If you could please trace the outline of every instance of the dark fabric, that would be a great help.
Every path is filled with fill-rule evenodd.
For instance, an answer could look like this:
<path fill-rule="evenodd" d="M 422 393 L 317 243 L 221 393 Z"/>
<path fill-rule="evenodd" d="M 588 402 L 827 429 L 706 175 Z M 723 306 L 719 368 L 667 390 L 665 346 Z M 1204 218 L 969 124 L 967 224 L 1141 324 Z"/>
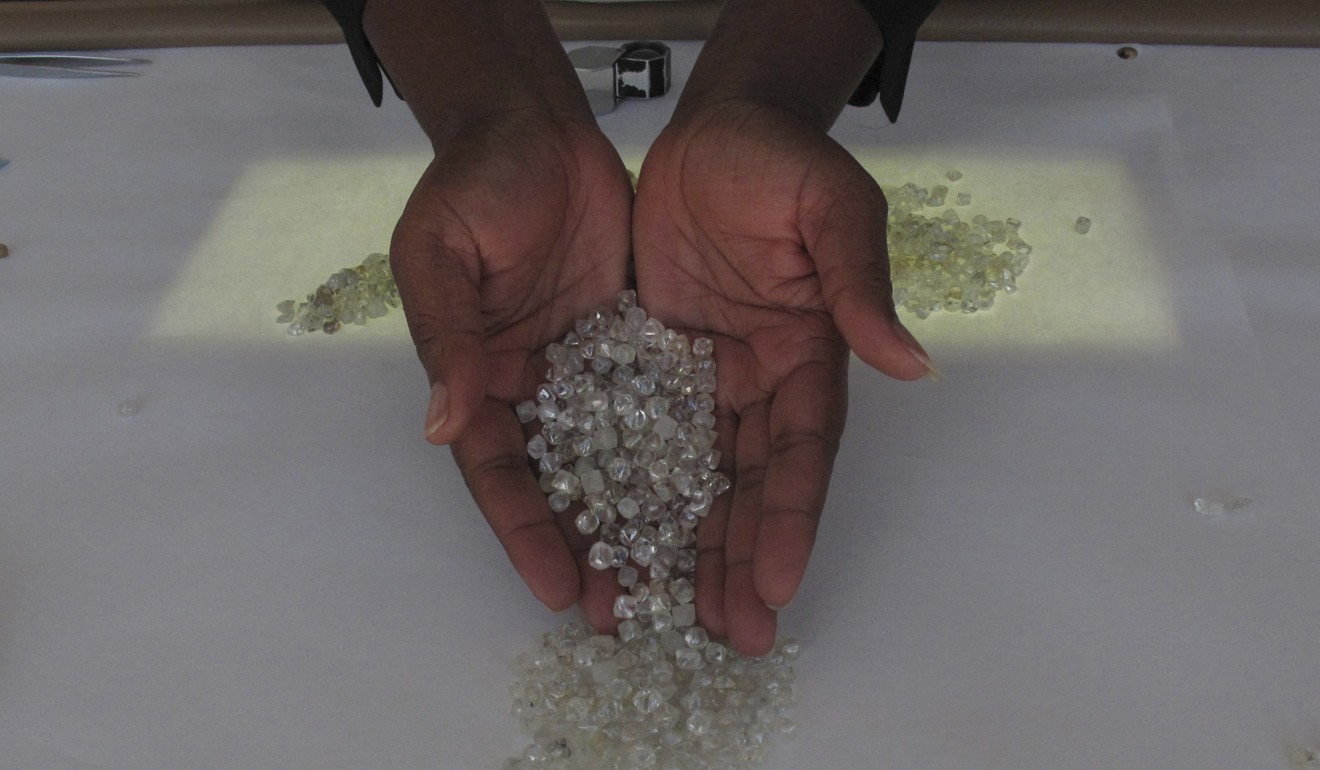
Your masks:
<path fill-rule="evenodd" d="M 869 106 L 878 97 L 890 122 L 896 121 L 900 110 L 918 29 L 938 4 L 938 0 L 857 0 L 874 18 L 880 28 L 884 42 L 883 50 L 849 101 L 853 106 Z"/>
<path fill-rule="evenodd" d="M 383 99 L 383 78 L 380 64 L 363 30 L 362 15 L 366 0 L 323 0 L 324 4 L 342 28 L 351 54 L 361 77 L 375 105 L 379 108 Z"/>
<path fill-rule="evenodd" d="M 878 99 L 891 122 L 896 121 L 901 105 L 918 29 L 937 4 L 939 0 L 857 0 L 875 18 L 884 38 L 884 49 L 848 102 L 855 106 L 868 106 Z M 361 19 L 366 0 L 322 0 L 343 29 L 347 43 L 361 77 L 375 105 L 379 107 L 382 101 L 384 80 L 380 64 L 363 31 Z"/>

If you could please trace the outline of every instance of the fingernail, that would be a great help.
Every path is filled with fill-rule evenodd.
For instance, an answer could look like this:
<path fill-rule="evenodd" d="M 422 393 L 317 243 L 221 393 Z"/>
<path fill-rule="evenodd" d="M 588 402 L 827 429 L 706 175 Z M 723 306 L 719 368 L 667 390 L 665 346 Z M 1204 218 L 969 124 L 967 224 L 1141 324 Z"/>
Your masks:
<path fill-rule="evenodd" d="M 793 601 L 791 598 L 790 600 L 782 605 L 777 606 L 772 604 L 767 603 L 767 607 L 772 610 L 776 612 L 780 612 L 787 609 L 792 605 Z"/>
<path fill-rule="evenodd" d="M 425 420 L 424 435 L 428 441 L 444 425 L 448 416 L 448 388 L 441 382 L 436 382 L 432 387 Z"/>
<path fill-rule="evenodd" d="M 900 323 L 895 321 L 895 329 L 907 349 L 927 370 L 925 378 L 934 382 L 942 381 L 943 376 L 924 349 L 907 328 Z"/>

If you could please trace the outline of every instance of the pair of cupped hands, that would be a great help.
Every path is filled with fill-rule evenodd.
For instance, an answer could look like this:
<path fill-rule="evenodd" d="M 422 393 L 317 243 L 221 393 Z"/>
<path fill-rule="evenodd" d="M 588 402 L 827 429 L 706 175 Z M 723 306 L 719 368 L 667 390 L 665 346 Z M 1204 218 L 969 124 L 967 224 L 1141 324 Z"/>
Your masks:
<path fill-rule="evenodd" d="M 391 243 L 391 262 L 414 340 L 432 388 L 425 419 L 426 440 L 449 445 L 474 499 L 532 594 L 554 611 L 580 604 L 590 624 L 603 632 L 613 630 L 612 601 L 620 591 L 612 571 L 590 568 L 585 555 L 593 540 L 574 528 L 575 510 L 552 514 L 526 454 L 527 434 L 513 407 L 530 397 L 548 369 L 543 350 L 595 307 L 612 307 L 634 273 L 640 305 L 670 328 L 714 340 L 718 375 L 716 425 L 723 472 L 734 482 L 697 529 L 696 601 L 699 624 L 744 654 L 761 655 L 774 644 L 777 613 L 795 597 L 812 549 L 845 417 L 849 353 L 896 379 L 917 379 L 934 371 L 923 349 L 896 319 L 888 276 L 884 198 L 874 179 L 826 133 L 831 121 L 765 99 L 685 96 L 643 160 L 635 193 L 622 160 L 581 101 L 568 110 L 532 104 L 485 112 L 432 134 L 435 156 L 405 207 Z"/>

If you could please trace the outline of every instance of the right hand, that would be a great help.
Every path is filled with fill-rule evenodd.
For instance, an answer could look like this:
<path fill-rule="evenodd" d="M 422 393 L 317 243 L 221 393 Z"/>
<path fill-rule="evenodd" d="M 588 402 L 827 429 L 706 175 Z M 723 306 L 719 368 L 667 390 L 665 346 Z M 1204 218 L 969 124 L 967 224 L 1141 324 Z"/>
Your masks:
<path fill-rule="evenodd" d="M 417 185 L 393 234 L 390 260 L 414 343 L 433 389 L 424 427 L 428 442 L 449 445 L 475 501 L 532 593 L 552 610 L 563 610 L 580 599 L 589 620 L 600 629 L 614 626 L 609 607 L 617 588 L 610 576 L 586 565 L 587 539 L 576 531 L 570 518 L 553 515 L 526 458 L 526 437 L 513 406 L 529 398 L 545 375 L 544 347 L 596 306 L 610 306 L 625 285 L 630 246 L 631 184 L 615 149 L 594 124 L 532 107 L 488 115 L 448 137 Z"/>

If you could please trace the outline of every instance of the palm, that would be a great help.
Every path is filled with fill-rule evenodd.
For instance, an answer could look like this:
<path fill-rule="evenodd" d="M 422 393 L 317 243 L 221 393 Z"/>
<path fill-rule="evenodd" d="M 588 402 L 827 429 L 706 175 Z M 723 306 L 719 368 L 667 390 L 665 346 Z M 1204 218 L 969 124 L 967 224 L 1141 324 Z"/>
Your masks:
<path fill-rule="evenodd" d="M 580 593 L 578 573 L 595 572 L 569 555 L 586 547 L 569 522 L 554 520 L 526 461 L 524 433 L 512 407 L 532 393 L 546 370 L 541 350 L 588 310 L 608 302 L 624 286 L 629 244 L 630 184 L 615 151 L 593 126 L 550 123 L 537 116 L 518 116 L 517 120 L 456 138 L 426 171 L 400 221 L 392 245 L 392 263 L 418 352 L 433 381 L 442 380 L 449 389 L 449 415 L 437 440 L 448 443 L 480 508 L 534 594 L 556 609 L 569 605 Z M 604 590 L 588 582 L 588 595 Z"/>
<path fill-rule="evenodd" d="M 703 623 L 747 653 L 764 652 L 774 640 L 775 607 L 786 605 L 796 590 L 813 543 L 845 411 L 848 350 L 838 326 L 871 327 L 888 319 L 864 312 L 860 305 L 888 294 L 883 199 L 874 183 L 843 150 L 818 132 L 772 110 L 726 109 L 672 126 L 653 145 L 642 171 L 634 215 L 634 240 L 641 301 L 669 323 L 715 338 L 719 371 L 718 424 L 726 470 L 736 479 L 732 497 L 718 506 L 699 530 L 698 607 Z M 839 257 L 850 235 L 875 251 L 865 261 Z M 905 353 L 903 363 L 890 373 L 911 378 L 923 373 Z M 876 359 L 889 364 L 887 348 Z"/>

